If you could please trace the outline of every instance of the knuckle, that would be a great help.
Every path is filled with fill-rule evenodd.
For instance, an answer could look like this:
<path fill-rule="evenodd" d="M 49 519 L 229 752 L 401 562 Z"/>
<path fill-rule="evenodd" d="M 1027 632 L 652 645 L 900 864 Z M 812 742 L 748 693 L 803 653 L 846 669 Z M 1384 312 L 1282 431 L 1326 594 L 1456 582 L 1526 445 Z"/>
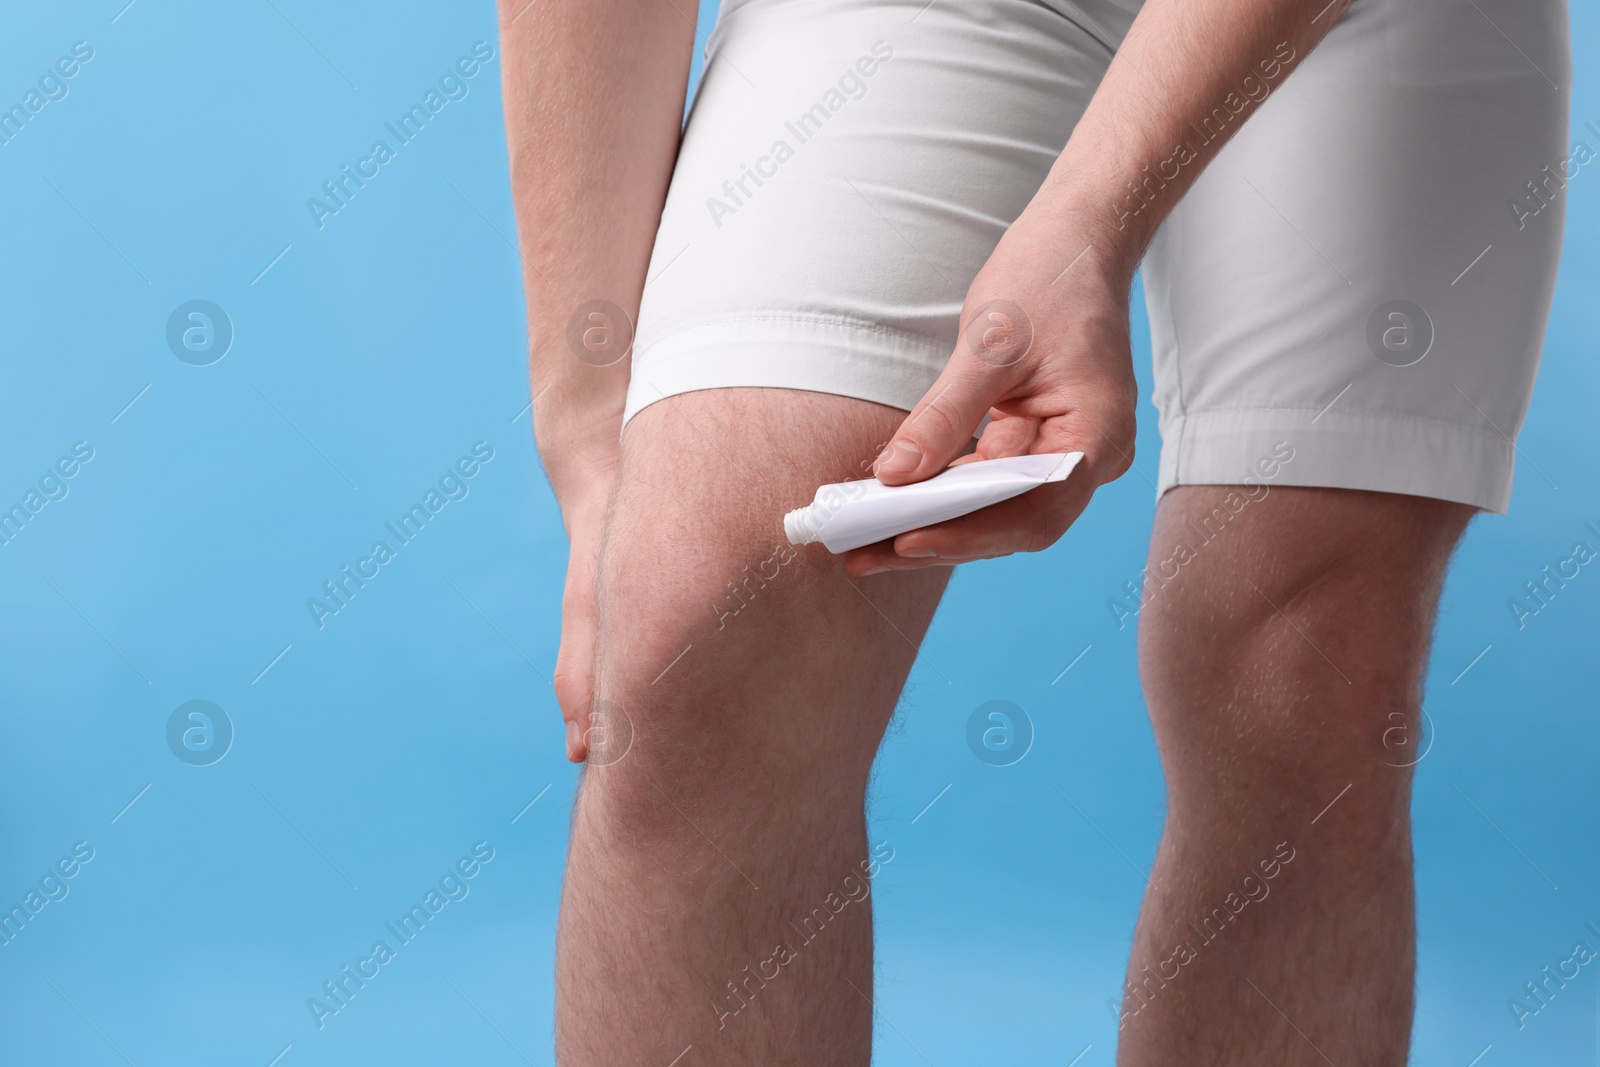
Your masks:
<path fill-rule="evenodd" d="M 1095 458 L 1102 482 L 1114 480 L 1131 469 L 1136 451 L 1137 423 L 1134 400 L 1126 396 L 1114 396 L 1099 405 L 1099 412 L 1085 435 L 1093 446 L 1084 450 Z"/>
<path fill-rule="evenodd" d="M 1123 436 L 1123 440 L 1112 452 L 1109 458 L 1108 472 L 1111 478 L 1117 478 L 1128 472 L 1132 468 L 1136 451 L 1135 434 L 1129 433 Z"/>
<path fill-rule="evenodd" d="M 932 399 L 912 425 L 908 427 L 906 435 L 921 444 L 929 444 L 936 440 L 945 439 L 964 430 L 961 407 L 948 386 Z"/>
<path fill-rule="evenodd" d="M 1029 525 L 1023 550 L 1032 553 L 1044 551 L 1057 542 L 1066 530 L 1055 516 L 1046 514 L 1041 516 Z"/>
<path fill-rule="evenodd" d="M 552 685 L 558 706 L 564 720 L 572 720 L 581 706 L 588 698 L 590 683 L 588 672 L 574 669 L 568 664 L 558 663 L 552 674 Z"/>

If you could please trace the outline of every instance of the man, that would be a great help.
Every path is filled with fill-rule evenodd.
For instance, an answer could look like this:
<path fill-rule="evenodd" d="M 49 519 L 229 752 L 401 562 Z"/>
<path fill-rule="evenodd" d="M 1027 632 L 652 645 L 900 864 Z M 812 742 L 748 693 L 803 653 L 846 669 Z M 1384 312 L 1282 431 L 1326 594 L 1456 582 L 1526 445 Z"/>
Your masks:
<path fill-rule="evenodd" d="M 1558 261 L 1568 73 L 1565 9 L 1555 0 L 1201 0 L 991 0 L 725 0 L 691 119 L 679 140 L 693 19 L 672 0 L 504 0 L 507 134 L 525 265 L 537 440 L 572 542 L 556 680 L 570 759 L 589 761 L 576 807 L 558 943 L 557 1049 L 565 1064 L 866 1064 L 871 1044 L 871 926 L 865 901 L 838 911 L 826 937 L 795 951 L 785 929 L 868 864 L 863 793 L 880 738 L 954 562 L 1046 548 L 1133 458 L 1135 403 L 1126 296 L 1143 261 L 1164 445 L 1140 629 L 1141 673 L 1169 785 L 1169 815 L 1136 934 L 1119 1041 L 1120 1064 L 1402 1064 L 1407 1056 L 1414 966 L 1408 771 L 1383 749 L 1386 732 L 1416 723 L 1433 615 L 1450 551 L 1475 510 L 1504 511 Z M 1065 483 L 840 557 L 782 546 L 780 516 L 824 483 L 868 474 L 894 484 L 927 478 L 973 448 L 979 457 L 1080 450 L 1087 456 Z M 1174 964 L 1175 945 L 1279 848 L 1273 906 L 1240 914 L 1241 932 Z M 1200 550 L 1193 531 L 1227 527 Z"/>

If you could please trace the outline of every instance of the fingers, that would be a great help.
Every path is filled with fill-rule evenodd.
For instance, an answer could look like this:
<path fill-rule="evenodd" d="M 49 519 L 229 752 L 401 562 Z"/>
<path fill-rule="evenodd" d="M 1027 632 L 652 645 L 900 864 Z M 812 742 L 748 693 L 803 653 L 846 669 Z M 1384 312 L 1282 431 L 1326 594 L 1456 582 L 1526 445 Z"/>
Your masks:
<path fill-rule="evenodd" d="M 565 752 L 569 762 L 580 763 L 587 758 L 590 709 L 593 701 L 593 692 L 597 622 L 594 590 L 598 565 L 598 538 L 579 533 L 575 535 L 563 594 L 561 635 L 552 684 L 565 726 Z"/>
<path fill-rule="evenodd" d="M 1035 418 L 1007 417 L 993 412 L 996 416 L 985 429 L 971 457 L 963 457 L 963 461 L 970 460 L 985 460 L 1029 454 L 1047 449 L 1034 447 L 1038 441 L 1043 420 Z"/>
<path fill-rule="evenodd" d="M 985 415 L 1011 384 L 1011 377 L 997 371 L 993 365 L 971 355 L 960 343 L 939 378 L 899 428 L 874 465 L 874 475 L 885 484 L 896 485 L 920 481 L 943 470 L 966 449 Z"/>
<path fill-rule="evenodd" d="M 1041 551 L 1057 541 L 1083 511 L 1096 488 L 1120 476 L 1132 463 L 1134 421 L 1131 399 L 1109 395 L 1095 398 L 1069 415 L 1045 419 L 1000 416 L 990 423 L 969 461 L 1024 454 L 1082 451 L 1086 456 L 1065 482 L 1044 485 L 1020 496 L 937 525 L 920 528 L 845 554 L 846 569 L 857 577 L 881 571 L 945 565 L 1020 552 Z"/>
<path fill-rule="evenodd" d="M 1081 466 L 1086 480 L 1096 487 L 1115 480 L 1132 468 L 1136 437 L 1135 394 L 1131 393 L 1122 397 L 1108 396 L 1097 397 L 1071 413 L 1072 437 L 1082 443 L 1071 448 L 1039 450 L 1057 451 L 1081 450 L 1086 454 Z"/>
<path fill-rule="evenodd" d="M 573 611 L 569 600 L 564 606 L 561 638 L 552 683 L 565 726 L 565 750 L 567 759 L 572 762 L 583 762 L 587 753 L 588 711 L 593 699 L 594 623 L 592 616 L 581 618 Z"/>
<path fill-rule="evenodd" d="M 974 392 L 971 381 L 960 381 L 961 373 L 952 376 L 948 366 L 946 372 L 897 431 L 874 465 L 874 475 L 887 485 L 905 484 L 921 480 L 939 472 L 964 451 L 990 404 L 989 397 Z"/>
<path fill-rule="evenodd" d="M 952 566 L 958 563 L 1022 552 L 1042 551 L 1060 538 L 1086 507 L 1096 486 L 1087 479 L 1069 478 L 1066 482 L 1047 484 L 1017 497 L 949 521 L 904 533 L 893 539 L 866 546 L 845 555 L 846 569 L 854 576 L 931 566 Z"/>

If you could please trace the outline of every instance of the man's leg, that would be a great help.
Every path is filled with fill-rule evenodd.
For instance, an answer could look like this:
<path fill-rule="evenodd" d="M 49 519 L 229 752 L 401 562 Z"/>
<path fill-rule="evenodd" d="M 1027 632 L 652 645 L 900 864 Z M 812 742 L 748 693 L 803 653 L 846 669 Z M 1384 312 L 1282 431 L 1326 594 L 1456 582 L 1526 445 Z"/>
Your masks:
<path fill-rule="evenodd" d="M 1163 495 L 1150 552 L 1150 590 L 1140 625 L 1141 673 L 1168 783 L 1169 815 L 1137 929 L 1125 996 L 1118 1062 L 1128 1067 L 1151 1065 L 1402 1065 L 1406 1059 L 1413 1003 L 1414 917 L 1408 806 L 1420 702 L 1433 618 L 1448 557 L 1474 509 L 1426 498 L 1346 490 L 1279 487 L 1233 514 L 1222 502 L 1242 487 L 1189 485 Z"/>
<path fill-rule="evenodd" d="M 558 939 L 557 1048 L 563 1067 L 666 1066 L 692 1045 L 680 1066 L 805 1064 L 866 1065 L 870 1055 L 872 1008 L 870 873 L 891 851 L 869 851 L 863 812 L 866 783 L 877 748 L 949 572 L 888 574 L 855 581 L 817 545 L 795 550 L 784 539 L 781 517 L 827 482 L 866 477 L 877 450 L 905 415 L 899 410 L 838 396 L 779 389 L 720 389 L 677 395 L 646 408 L 629 423 L 601 562 L 595 708 L 590 755 L 575 813 Z"/>

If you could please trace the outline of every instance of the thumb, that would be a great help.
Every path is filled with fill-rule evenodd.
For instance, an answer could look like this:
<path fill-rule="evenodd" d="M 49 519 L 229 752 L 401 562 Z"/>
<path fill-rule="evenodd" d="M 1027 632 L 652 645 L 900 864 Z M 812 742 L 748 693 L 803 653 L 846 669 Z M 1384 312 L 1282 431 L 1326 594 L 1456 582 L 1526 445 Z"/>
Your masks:
<path fill-rule="evenodd" d="M 1004 368 L 1015 368 L 1031 346 L 1032 328 L 1025 313 L 1008 301 L 990 301 L 976 311 L 937 381 L 902 424 L 875 463 L 874 473 L 884 484 L 895 485 L 918 481 L 936 475 L 965 451 L 986 413 L 1003 398 L 1013 379 Z"/>

